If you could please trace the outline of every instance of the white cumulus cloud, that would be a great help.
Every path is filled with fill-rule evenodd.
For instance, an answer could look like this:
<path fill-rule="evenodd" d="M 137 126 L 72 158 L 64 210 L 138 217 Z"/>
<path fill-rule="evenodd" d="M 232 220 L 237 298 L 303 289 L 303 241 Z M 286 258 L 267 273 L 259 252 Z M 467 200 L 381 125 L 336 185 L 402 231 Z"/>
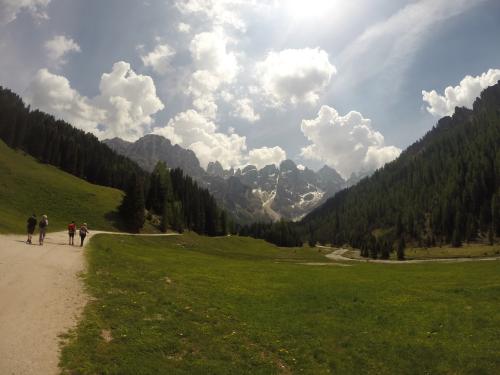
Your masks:
<path fill-rule="evenodd" d="M 42 19 L 48 19 L 48 16 L 46 12 L 46 9 L 49 4 L 51 0 L 0 0 L 0 25 L 5 25 L 15 20 L 20 12 L 24 10 L 28 10 L 35 18 Z"/>
<path fill-rule="evenodd" d="M 473 77 L 468 75 L 461 80 L 460 84 L 454 87 L 448 86 L 444 91 L 444 95 L 440 95 L 435 90 L 429 91 L 422 91 L 423 101 L 427 103 L 427 111 L 435 116 L 447 116 L 452 115 L 456 107 L 464 107 L 471 108 L 475 100 L 484 89 L 497 83 L 500 79 L 500 69 L 489 69 L 488 71 L 478 76 Z"/>
<path fill-rule="evenodd" d="M 122 136 L 126 139 L 135 139 L 141 136 L 147 132 L 153 120 L 152 117 L 155 113 L 163 109 L 164 105 L 156 94 L 156 88 L 153 79 L 149 76 L 136 74 L 131 68 L 130 64 L 122 61 L 114 63 L 111 73 L 105 73 L 102 75 L 99 87 L 100 91 L 100 95 L 94 99 L 98 106 L 106 110 L 107 118 L 105 123 L 106 129 L 104 132 L 104 137 Z"/>
<path fill-rule="evenodd" d="M 233 80 L 238 71 L 238 64 L 235 54 L 227 51 L 227 47 L 228 41 L 225 35 L 220 31 L 212 31 L 210 32 L 205 32 L 195 35 L 190 44 L 190 51 L 194 61 L 198 70 L 202 70 L 210 72 L 217 77 L 220 81 L 229 82 Z"/>
<path fill-rule="evenodd" d="M 102 75 L 99 87 L 100 94 L 91 99 L 81 95 L 71 87 L 69 82 L 65 77 L 51 73 L 45 69 L 39 70 L 28 87 L 26 98 L 27 102 L 33 106 L 63 119 L 77 127 L 93 133 L 102 139 L 117 136 L 129 140 L 134 140 L 149 131 L 153 115 L 165 107 L 156 94 L 156 89 L 153 81 L 150 76 L 138 75 L 133 71 L 128 63 L 122 61 L 114 64 L 111 73 L 106 73 Z"/>
<path fill-rule="evenodd" d="M 244 31 L 246 26 L 240 14 L 241 7 L 247 5 L 251 5 L 255 0 L 177 0 L 176 5 L 180 12 L 191 17 L 194 15 L 200 15 L 211 21 L 214 26 L 229 26 L 237 30 Z"/>
<path fill-rule="evenodd" d="M 26 101 L 33 107 L 37 108 L 64 120 L 83 130 L 95 133 L 97 125 L 105 120 L 106 116 L 104 111 L 94 106 L 89 99 L 81 95 L 75 90 L 71 88 L 70 83 L 65 77 L 51 73 L 46 69 L 40 69 L 37 73 L 27 89 Z"/>
<path fill-rule="evenodd" d="M 178 31 L 182 33 L 189 33 L 191 30 L 191 26 L 189 24 L 182 22 L 180 22 L 177 27 Z"/>
<path fill-rule="evenodd" d="M 183 147 L 192 150 L 196 154 L 203 168 L 206 168 L 210 161 L 219 161 L 224 168 L 241 165 L 246 151 L 246 137 L 235 134 L 226 134 L 219 132 L 215 123 L 207 119 L 206 117 L 194 110 L 188 110 L 178 114 L 169 121 L 166 127 L 154 129 L 154 133 L 164 136 Z"/>
<path fill-rule="evenodd" d="M 248 165 L 256 165 L 257 169 L 261 169 L 266 166 L 272 164 L 279 165 L 282 161 L 286 159 L 286 153 L 280 146 L 276 146 L 271 148 L 265 147 L 250 150 L 248 157 Z"/>
<path fill-rule="evenodd" d="M 333 75 L 336 73 L 336 69 L 329 61 L 328 53 L 318 48 L 313 49 L 309 48 L 303 49 L 289 49 L 278 52 L 270 52 L 265 59 L 257 64 L 257 78 L 261 86 L 264 93 L 270 101 L 270 105 L 277 107 L 289 103 L 295 104 L 300 103 L 305 103 L 316 104 L 322 94 L 329 84 Z"/>
<path fill-rule="evenodd" d="M 236 100 L 233 104 L 234 106 L 233 116 L 241 118 L 248 121 L 248 122 L 253 123 L 260 120 L 260 115 L 255 112 L 252 100 L 248 98 L 244 98 Z"/>
<path fill-rule="evenodd" d="M 372 128 L 370 119 L 364 118 L 361 113 L 354 111 L 342 116 L 333 108 L 326 106 L 322 106 L 316 118 L 302 121 L 301 130 L 311 144 L 303 148 L 301 154 L 304 158 L 323 161 L 337 170 L 343 177 L 348 178 L 353 172 L 364 171 L 372 171 L 395 159 L 401 153 L 401 149 L 394 146 L 385 146 L 383 135 Z"/>
<path fill-rule="evenodd" d="M 175 50 L 167 44 L 158 44 L 154 50 L 145 55 L 141 56 L 142 61 L 145 67 L 150 67 L 157 73 L 161 75 L 167 73 L 169 69 L 170 63 L 171 58 L 175 55 Z"/>
<path fill-rule="evenodd" d="M 210 119 L 214 119 L 218 108 L 215 99 L 215 93 L 220 89 L 221 85 L 232 82 L 238 73 L 239 67 L 235 54 L 227 50 L 228 41 L 225 35 L 220 31 L 205 32 L 195 35 L 192 40 L 189 47 L 192 57 L 195 69 L 191 77 L 188 87 L 188 94 L 191 94 L 193 98 L 193 104 L 196 109 Z"/>
<path fill-rule="evenodd" d="M 44 45 L 48 58 L 57 66 L 63 65 L 67 62 L 65 58 L 66 54 L 73 52 L 81 52 L 80 46 L 71 38 L 67 38 L 66 36 L 62 35 L 56 35 L 55 37 L 47 41 Z"/>

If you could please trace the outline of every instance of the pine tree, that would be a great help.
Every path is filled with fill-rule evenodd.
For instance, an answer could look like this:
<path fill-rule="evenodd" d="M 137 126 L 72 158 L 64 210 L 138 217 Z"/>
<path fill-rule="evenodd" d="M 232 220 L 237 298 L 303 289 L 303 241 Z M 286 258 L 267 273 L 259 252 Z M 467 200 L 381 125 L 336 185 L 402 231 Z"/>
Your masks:
<path fill-rule="evenodd" d="M 181 202 L 177 201 L 173 203 L 172 208 L 172 228 L 179 233 L 182 233 L 184 230 L 184 225 L 182 216 L 182 207 Z"/>
<path fill-rule="evenodd" d="M 402 236 L 399 241 L 398 243 L 397 254 L 397 259 L 400 260 L 404 260 L 405 258 L 405 249 L 406 245 L 404 237 Z"/>
<path fill-rule="evenodd" d="M 368 243 L 369 249 L 369 254 L 372 259 L 377 259 L 378 255 L 378 243 L 377 239 L 373 236 L 370 236 L 369 245 Z"/>
<path fill-rule="evenodd" d="M 165 233 L 167 232 L 168 228 L 173 226 L 173 202 L 168 202 L 168 201 L 164 203 L 164 208 L 160 226 L 160 230 Z"/>
<path fill-rule="evenodd" d="M 402 221 L 400 212 L 397 217 L 396 226 L 396 235 L 399 236 L 402 234 L 403 230 L 404 230 Z"/>
<path fill-rule="evenodd" d="M 388 241 L 384 240 L 380 245 L 381 251 L 381 259 L 385 259 L 383 260 L 389 259 L 390 255 L 390 249 L 391 251 L 390 245 Z"/>
<path fill-rule="evenodd" d="M 143 226 L 145 221 L 144 185 L 142 178 L 134 174 L 131 178 L 123 199 L 119 210 L 123 221 L 128 230 L 134 233 L 138 233 Z"/>
<path fill-rule="evenodd" d="M 220 233 L 225 236 L 228 232 L 228 224 L 227 213 L 224 211 L 226 210 L 222 210 L 220 214 Z"/>
<path fill-rule="evenodd" d="M 494 244 L 494 236 L 493 229 L 494 228 L 490 227 L 488 233 L 488 242 L 490 246 L 493 246 Z"/>
<path fill-rule="evenodd" d="M 500 236 L 500 197 L 498 192 L 497 192 L 492 196 L 491 207 L 492 224 L 493 232 L 494 236 Z"/>
<path fill-rule="evenodd" d="M 308 240 L 308 245 L 311 247 L 315 247 L 316 243 L 316 241 L 314 237 L 314 232 L 311 225 L 309 225 L 308 228 L 309 235 Z"/>
<path fill-rule="evenodd" d="M 451 243 L 452 247 L 457 247 L 457 248 L 462 246 L 462 240 L 460 232 L 458 228 L 455 228 L 455 229 L 452 236 L 452 241 Z"/>

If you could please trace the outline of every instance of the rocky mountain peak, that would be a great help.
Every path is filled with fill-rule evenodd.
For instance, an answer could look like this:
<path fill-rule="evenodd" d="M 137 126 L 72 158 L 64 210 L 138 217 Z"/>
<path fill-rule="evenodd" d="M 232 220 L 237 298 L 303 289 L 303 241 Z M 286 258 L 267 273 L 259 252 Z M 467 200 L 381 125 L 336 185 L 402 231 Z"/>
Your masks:
<path fill-rule="evenodd" d="M 224 177 L 224 170 L 220 162 L 216 161 L 214 162 L 209 162 L 208 166 L 207 167 L 207 173 L 212 176 Z"/>
<path fill-rule="evenodd" d="M 221 204 L 229 210 L 235 217 L 247 222 L 262 220 L 276 220 L 282 217 L 288 219 L 297 219 L 308 213 L 327 199 L 346 186 L 346 182 L 333 168 L 325 166 L 317 172 L 307 168 L 299 169 L 293 160 L 285 160 L 278 166 L 271 164 L 259 170 L 255 165 L 248 165 L 242 168 L 225 170 L 219 161 L 209 162 L 206 172 L 201 166 L 196 156 L 192 151 L 173 144 L 162 136 L 149 134 L 132 143 L 117 138 L 104 141 L 110 147 L 119 153 L 129 157 L 137 162 L 143 168 L 151 172 L 158 161 L 165 161 L 170 168 L 180 168 L 208 189 Z"/>
<path fill-rule="evenodd" d="M 298 170 L 297 166 L 292 160 L 288 159 L 283 161 L 282 161 L 279 168 L 281 172 L 288 171 L 294 171 Z"/>

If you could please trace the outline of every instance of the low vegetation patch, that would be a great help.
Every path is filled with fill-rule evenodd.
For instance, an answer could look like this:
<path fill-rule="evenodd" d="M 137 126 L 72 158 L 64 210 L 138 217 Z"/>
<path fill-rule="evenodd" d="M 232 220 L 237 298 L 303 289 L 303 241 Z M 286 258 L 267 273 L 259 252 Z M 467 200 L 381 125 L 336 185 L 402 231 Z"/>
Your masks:
<path fill-rule="evenodd" d="M 311 374 L 410 374 L 438 373 L 469 374 L 491 374 L 500 372 L 500 313 L 500 267 L 498 262 L 478 262 L 463 264 L 430 264 L 401 267 L 377 264 L 356 264 L 349 267 L 306 266 L 302 263 L 328 263 L 318 250 L 307 248 L 280 249 L 258 240 L 236 237 L 209 238 L 187 234 L 173 237 L 139 237 L 100 235 L 92 239 L 88 252 L 89 267 L 86 282 L 92 298 L 76 331 L 69 334 L 69 343 L 63 348 L 61 364 L 66 373 L 75 374 L 274 374 L 306 373 Z"/>

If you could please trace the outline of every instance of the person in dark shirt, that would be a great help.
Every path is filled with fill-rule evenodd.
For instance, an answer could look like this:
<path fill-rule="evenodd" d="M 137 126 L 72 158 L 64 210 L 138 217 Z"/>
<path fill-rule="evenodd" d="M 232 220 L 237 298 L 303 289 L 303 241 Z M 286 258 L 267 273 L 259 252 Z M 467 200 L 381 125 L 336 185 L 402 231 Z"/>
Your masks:
<path fill-rule="evenodd" d="M 79 232 L 81 241 L 81 245 L 80 245 L 82 248 L 85 238 L 89 232 L 88 228 L 86 223 L 83 223 L 83 224 L 80 228 Z"/>
<path fill-rule="evenodd" d="M 37 223 L 36 215 L 33 213 L 31 217 L 28 218 L 27 223 L 27 231 L 28 237 L 26 242 L 27 244 L 31 244 L 32 242 L 32 236 L 35 230 Z"/>

